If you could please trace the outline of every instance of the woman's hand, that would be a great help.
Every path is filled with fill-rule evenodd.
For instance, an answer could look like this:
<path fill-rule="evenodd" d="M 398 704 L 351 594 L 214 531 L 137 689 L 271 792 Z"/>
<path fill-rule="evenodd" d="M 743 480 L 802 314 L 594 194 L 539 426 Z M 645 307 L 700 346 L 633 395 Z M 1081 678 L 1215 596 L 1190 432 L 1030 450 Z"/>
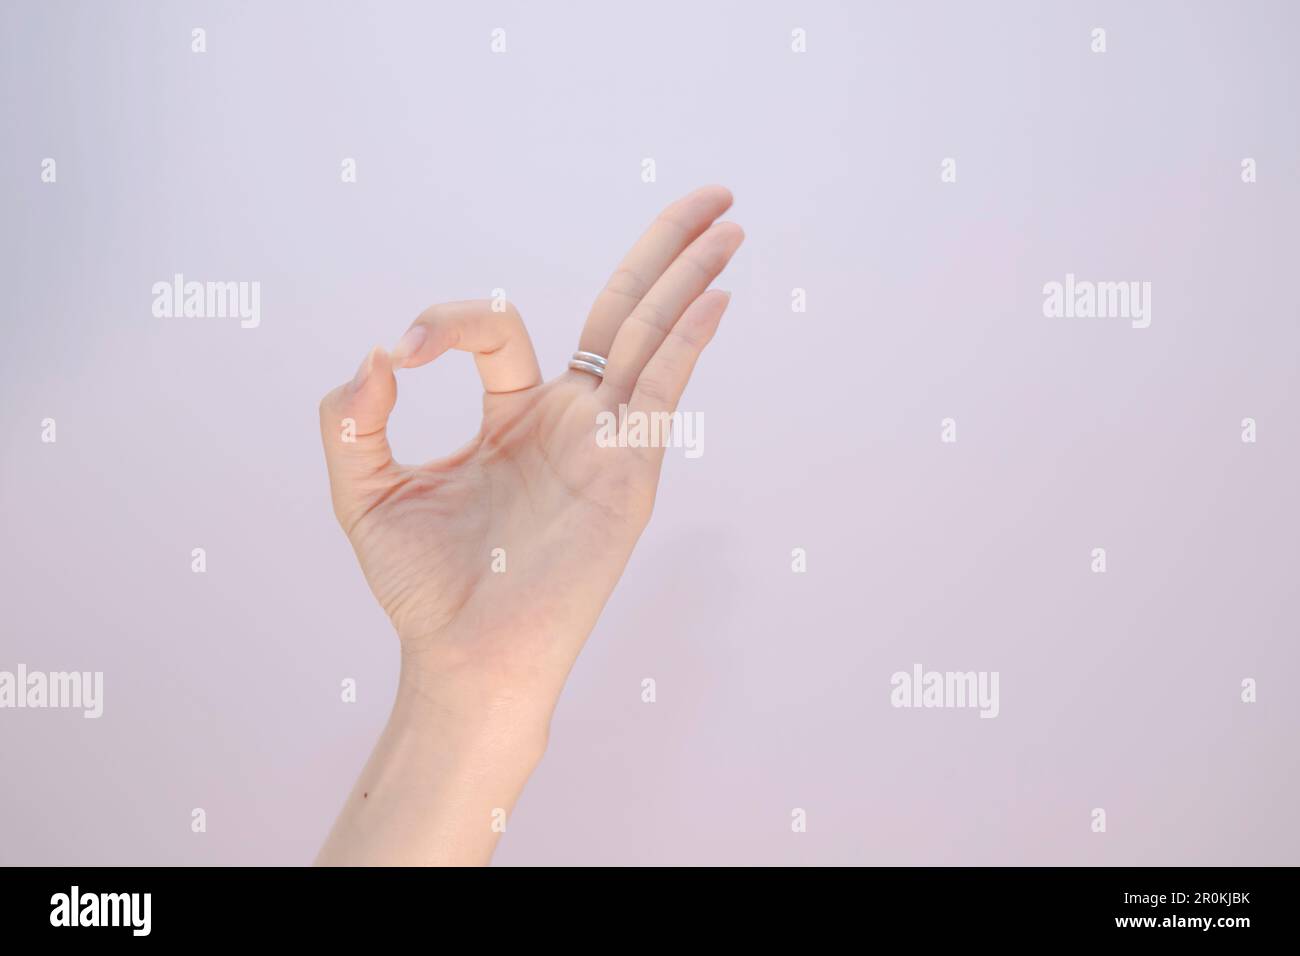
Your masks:
<path fill-rule="evenodd" d="M 398 708 L 435 721 L 449 735 L 538 757 L 564 680 L 620 575 L 653 507 L 664 448 L 600 447 L 595 438 L 601 412 L 672 412 L 727 304 L 728 294 L 707 290 L 744 239 L 738 225 L 714 222 L 732 203 L 728 190 L 707 186 L 669 206 L 633 247 L 597 298 L 576 347 L 609 358 L 604 379 L 572 369 L 544 383 L 528 334 L 513 305 L 496 312 L 488 300 L 435 305 L 420 316 L 390 353 L 373 349 L 351 382 L 334 390 L 321 402 L 321 426 L 336 515 L 355 550 L 368 582 L 401 638 L 403 662 Z M 394 369 L 424 366 L 451 348 L 473 352 L 485 389 L 482 427 L 467 447 L 421 466 L 395 463 L 384 432 L 398 392 Z"/>

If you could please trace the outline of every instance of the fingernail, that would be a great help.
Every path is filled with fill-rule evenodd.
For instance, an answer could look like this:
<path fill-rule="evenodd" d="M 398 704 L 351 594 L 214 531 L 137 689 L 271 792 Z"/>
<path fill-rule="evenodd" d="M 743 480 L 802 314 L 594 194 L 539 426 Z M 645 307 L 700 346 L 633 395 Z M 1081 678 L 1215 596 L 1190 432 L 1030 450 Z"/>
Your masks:
<path fill-rule="evenodd" d="M 373 361 L 376 349 L 372 348 L 363 361 L 357 371 L 350 385 L 351 391 L 357 391 L 364 385 L 370 374 L 373 367 Z"/>
<path fill-rule="evenodd" d="M 391 359 L 395 370 L 404 367 L 406 359 L 417 353 L 427 337 L 427 328 L 422 323 L 413 326 L 404 334 L 390 354 Z"/>

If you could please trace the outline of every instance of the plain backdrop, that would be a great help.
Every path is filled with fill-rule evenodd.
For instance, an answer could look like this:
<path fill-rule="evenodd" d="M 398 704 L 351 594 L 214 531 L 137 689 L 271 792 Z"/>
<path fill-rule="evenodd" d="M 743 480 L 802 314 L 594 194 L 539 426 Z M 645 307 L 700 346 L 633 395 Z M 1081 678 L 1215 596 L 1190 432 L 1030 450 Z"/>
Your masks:
<path fill-rule="evenodd" d="M 749 239 L 718 284 L 735 298 L 682 403 L 705 419 L 703 457 L 669 453 L 656 515 L 564 692 L 546 758 L 525 792 L 496 855 L 498 864 L 1293 864 L 1300 860 L 1297 533 L 1299 331 L 1295 288 L 1300 162 L 1296 5 L 1289 3 L 580 3 L 5 3 L 0 10 L 0 252 L 4 340 L 0 353 L 0 669 L 103 671 L 106 711 L 0 710 L 0 863 L 295 864 L 311 861 L 388 714 L 398 646 L 331 514 L 316 422 L 318 399 L 431 302 L 506 293 L 525 315 L 546 375 L 562 370 L 592 298 L 655 211 L 701 183 L 725 182 Z M 470 357 L 457 353 L 404 377 L 391 435 L 400 458 L 421 459 L 456 449 L 477 427 L 479 388 Z M 927 669 L 1000 672 L 1000 715 L 890 707 L 890 675 L 918 663 Z M 174 276 L 261 283 L 261 324 L 153 317 L 151 286 Z M 1152 282 L 1152 322 L 1044 318 L 1042 287 L 1065 278 Z M 956 419 L 958 442 L 940 442 L 942 419 Z M 191 573 L 193 548 L 207 549 L 207 573 Z M 41 183 L 42 159 L 57 160 L 57 183 Z M 193 28 L 206 29 L 207 53 L 190 52 Z M 1089 570 L 1095 547 L 1107 549 L 1107 573 Z M 57 420 L 57 443 L 40 441 L 44 418 Z M 806 549 L 807 573 L 791 572 L 793 548 Z M 1091 832 L 1093 808 L 1107 811 L 1107 833 Z M 943 159 L 956 159 L 957 182 L 940 182 Z M 1258 442 L 1240 440 L 1245 417 L 1257 420 Z"/>

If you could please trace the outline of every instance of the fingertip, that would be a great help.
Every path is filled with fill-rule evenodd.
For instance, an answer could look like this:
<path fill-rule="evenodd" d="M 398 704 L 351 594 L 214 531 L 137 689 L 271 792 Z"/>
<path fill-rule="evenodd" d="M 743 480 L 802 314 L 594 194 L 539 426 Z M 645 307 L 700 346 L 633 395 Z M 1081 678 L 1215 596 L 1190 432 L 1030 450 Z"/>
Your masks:
<path fill-rule="evenodd" d="M 418 352 L 428 337 L 428 328 L 423 322 L 417 322 L 406 331 L 393 349 L 389 357 L 391 367 L 394 371 L 400 368 L 409 367 L 410 361 Z"/>
<path fill-rule="evenodd" d="M 349 384 L 347 391 L 353 393 L 360 391 L 369 379 L 373 371 L 375 355 L 378 346 L 369 351 L 361 363 Z"/>
<path fill-rule="evenodd" d="M 725 236 L 737 247 L 745 240 L 745 234 L 743 228 L 736 222 L 728 220 L 724 220 L 716 223 L 714 227 L 721 234 Z"/>
<path fill-rule="evenodd" d="M 733 196 L 728 188 L 714 184 L 698 188 L 674 201 L 665 209 L 665 213 L 673 214 L 690 223 L 698 223 L 698 228 L 703 228 L 709 222 L 726 212 L 733 203 Z"/>
<path fill-rule="evenodd" d="M 724 185 L 713 183 L 700 188 L 699 192 L 711 195 L 721 204 L 724 209 L 730 207 L 734 201 L 734 196 L 731 190 Z"/>
<path fill-rule="evenodd" d="M 710 289 L 699 297 L 683 318 L 696 333 L 702 333 L 705 341 L 710 338 L 718 326 L 731 298 L 731 292 L 726 290 Z"/>
<path fill-rule="evenodd" d="M 345 389 L 345 394 L 349 396 L 357 396 L 370 390 L 376 383 L 393 382 L 393 363 L 390 355 L 383 347 L 376 345 L 367 354 L 354 377 Z"/>
<path fill-rule="evenodd" d="M 713 303 L 717 318 L 719 322 L 729 305 L 732 297 L 731 291 L 727 290 L 712 290 L 714 297 Z"/>

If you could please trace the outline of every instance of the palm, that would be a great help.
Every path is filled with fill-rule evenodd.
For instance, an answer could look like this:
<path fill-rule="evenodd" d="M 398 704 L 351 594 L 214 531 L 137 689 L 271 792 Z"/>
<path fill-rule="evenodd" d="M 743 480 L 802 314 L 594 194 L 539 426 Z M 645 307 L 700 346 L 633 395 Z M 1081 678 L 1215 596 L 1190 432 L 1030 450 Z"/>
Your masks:
<path fill-rule="evenodd" d="M 623 407 L 648 413 L 674 409 L 700 351 L 713 335 L 728 298 L 706 290 L 744 237 L 735 225 L 712 222 L 731 202 L 725 189 L 699 190 L 669 208 L 633 248 L 594 305 L 579 346 L 609 358 L 604 377 L 572 369 L 544 385 L 523 322 L 512 306 L 502 311 L 486 302 L 449 303 L 426 310 L 391 353 L 373 349 L 352 383 L 335 390 L 322 401 L 321 422 L 336 514 L 353 544 L 369 584 L 399 633 L 406 653 L 438 652 L 442 664 L 538 669 L 563 677 L 621 574 L 652 509 L 663 449 L 605 448 L 595 442 L 598 414 Z M 394 369 L 425 365 L 452 348 L 473 352 L 485 389 L 483 425 L 472 443 L 450 456 L 415 467 L 393 462 L 384 431 L 398 392 Z"/>
<path fill-rule="evenodd" d="M 650 513 L 657 473 L 656 463 L 637 449 L 599 448 L 592 438 L 598 407 L 591 391 L 562 378 L 547 385 L 504 396 L 488 396 L 482 430 L 472 443 L 455 455 L 414 467 L 392 464 L 365 495 L 368 506 L 349 533 L 370 586 L 400 634 L 414 636 L 444 632 L 453 624 L 471 624 L 477 634 L 518 633 L 521 622 L 566 631 L 583 623 L 559 612 L 539 616 L 538 600 L 504 600 L 493 579 L 512 582 L 508 594 L 542 595 L 553 608 L 590 606 L 581 598 L 604 589 L 608 561 L 592 562 L 593 554 L 616 558 L 621 569 Z"/>

